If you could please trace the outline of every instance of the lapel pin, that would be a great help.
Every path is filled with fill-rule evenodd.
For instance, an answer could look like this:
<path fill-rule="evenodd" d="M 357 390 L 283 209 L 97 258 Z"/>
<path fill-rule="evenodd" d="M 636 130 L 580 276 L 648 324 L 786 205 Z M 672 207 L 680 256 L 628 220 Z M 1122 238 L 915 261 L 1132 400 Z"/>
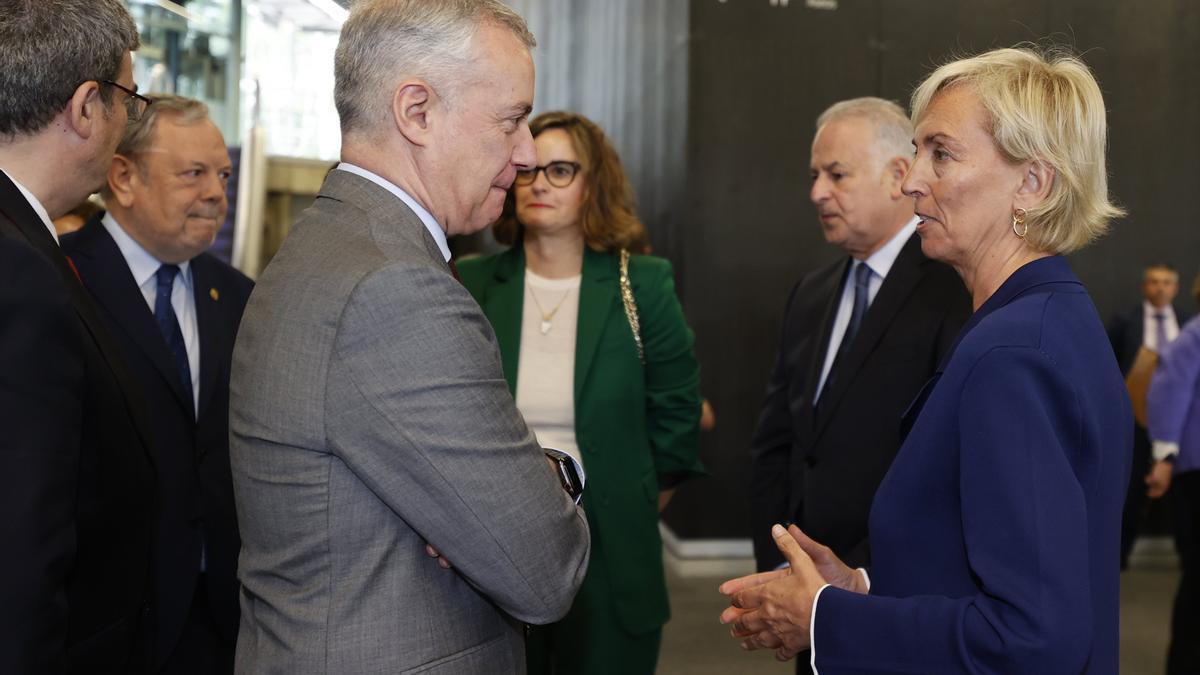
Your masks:
<path fill-rule="evenodd" d="M 209 294 L 213 301 L 219 301 L 219 291 L 215 288 L 210 288 Z"/>

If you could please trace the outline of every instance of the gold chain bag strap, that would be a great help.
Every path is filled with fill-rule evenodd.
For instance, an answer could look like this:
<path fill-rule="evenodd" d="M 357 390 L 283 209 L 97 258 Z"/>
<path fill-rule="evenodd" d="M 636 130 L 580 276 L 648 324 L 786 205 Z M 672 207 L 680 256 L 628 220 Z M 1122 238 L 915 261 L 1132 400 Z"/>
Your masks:
<path fill-rule="evenodd" d="M 629 263 L 630 255 L 627 249 L 620 249 L 620 290 L 626 316 L 632 331 L 640 362 L 645 366 L 645 357 L 638 312 L 629 275 Z"/>

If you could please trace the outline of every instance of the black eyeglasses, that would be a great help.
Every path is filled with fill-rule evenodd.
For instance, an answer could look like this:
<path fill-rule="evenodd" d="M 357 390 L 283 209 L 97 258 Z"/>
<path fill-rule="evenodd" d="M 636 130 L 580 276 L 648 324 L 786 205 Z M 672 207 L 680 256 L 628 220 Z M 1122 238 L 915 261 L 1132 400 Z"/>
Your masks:
<path fill-rule="evenodd" d="M 99 80 L 100 84 L 111 86 L 116 88 L 127 94 L 125 105 L 128 115 L 129 122 L 136 122 L 140 120 L 146 109 L 152 102 L 150 99 L 116 82 L 109 80 Z"/>
<path fill-rule="evenodd" d="M 576 162 L 560 161 L 554 161 L 542 166 L 537 166 L 531 169 L 518 171 L 514 183 L 518 186 L 527 186 L 535 183 L 538 172 L 544 172 L 546 178 L 550 185 L 559 188 L 564 188 L 571 185 L 582 165 Z"/>

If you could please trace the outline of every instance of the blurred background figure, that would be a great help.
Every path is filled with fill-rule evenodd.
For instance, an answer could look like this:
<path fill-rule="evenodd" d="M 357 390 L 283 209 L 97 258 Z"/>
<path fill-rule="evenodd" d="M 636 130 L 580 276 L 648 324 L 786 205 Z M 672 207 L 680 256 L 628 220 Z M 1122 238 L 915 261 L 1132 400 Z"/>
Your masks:
<path fill-rule="evenodd" d="M 103 211 L 104 207 L 92 199 L 88 199 L 61 216 L 52 220 L 55 230 L 60 238 L 83 227 L 86 222 L 96 214 Z"/>
<path fill-rule="evenodd" d="M 1176 545 L 1181 563 L 1181 575 L 1174 602 L 1166 671 L 1171 675 L 1200 672 L 1200 577 L 1200 318 L 1188 321 L 1172 342 L 1161 349 L 1159 362 L 1147 394 L 1147 420 L 1155 460 L 1149 475 L 1144 477 L 1143 492 L 1148 488 L 1150 497 L 1158 498 L 1171 489 Z M 1193 295 L 1200 303 L 1200 275 L 1193 285 Z"/>
<path fill-rule="evenodd" d="M 1141 286 L 1142 302 L 1128 311 L 1114 317 L 1110 323 L 1108 333 L 1122 373 L 1125 377 L 1134 407 L 1135 419 L 1131 477 L 1123 513 L 1120 556 L 1121 570 L 1128 567 L 1129 557 L 1147 511 L 1147 491 L 1145 479 L 1151 468 L 1151 445 L 1146 431 L 1145 406 L 1146 389 L 1161 350 L 1177 336 L 1181 327 L 1190 319 L 1192 313 L 1174 304 L 1180 284 L 1177 270 L 1164 262 L 1145 267 Z"/>
<path fill-rule="evenodd" d="M 228 424 L 230 361 L 236 332 L 253 284 L 245 275 L 208 253 L 229 208 L 225 196 L 232 163 L 224 141 L 202 102 L 173 95 L 155 95 L 141 119 L 128 125 L 108 172 L 104 193 L 109 212 L 99 211 L 81 229 L 63 238 L 63 249 L 75 263 L 84 284 L 101 309 L 101 315 L 146 396 L 152 431 L 152 446 L 158 484 L 153 558 L 156 622 L 153 651 L 155 673 L 231 673 L 239 616 L 236 572 L 239 540 L 230 473 Z"/>
<path fill-rule="evenodd" d="M 520 171 L 495 230 L 496 240 L 512 247 L 504 253 L 462 262 L 459 274 L 496 329 L 506 379 L 526 420 L 544 446 L 559 448 L 583 460 L 589 484 L 583 500 L 592 534 L 592 553 L 587 575 L 568 616 L 559 623 L 530 629 L 527 653 L 529 673 L 653 673 L 656 667 L 662 626 L 669 616 L 657 515 L 681 481 L 703 471 L 697 458 L 701 402 L 693 339 L 674 291 L 672 268 L 664 259 L 628 254 L 645 248 L 645 229 L 634 213 L 634 196 L 617 155 L 599 127 L 581 115 L 551 111 L 530 121 L 537 149 L 537 168 Z"/>

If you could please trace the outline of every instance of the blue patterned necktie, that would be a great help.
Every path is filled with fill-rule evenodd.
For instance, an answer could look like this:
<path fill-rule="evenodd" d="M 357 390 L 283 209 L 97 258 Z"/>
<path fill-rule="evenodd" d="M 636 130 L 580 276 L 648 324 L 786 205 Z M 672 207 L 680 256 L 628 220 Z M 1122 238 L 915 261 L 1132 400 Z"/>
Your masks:
<path fill-rule="evenodd" d="M 174 278 L 180 273 L 180 268 L 172 264 L 164 264 L 156 272 L 157 289 L 154 310 L 156 321 L 170 351 L 181 380 L 188 404 L 194 415 L 194 398 L 191 373 L 187 352 L 182 332 L 171 302 Z"/>
<path fill-rule="evenodd" d="M 829 390 L 834 382 L 836 374 L 840 365 L 844 360 L 856 335 L 860 328 L 869 305 L 869 282 L 873 271 L 864 263 L 855 261 L 853 271 L 854 295 L 850 319 L 826 378 L 815 404 L 819 406 L 825 392 Z"/>
<path fill-rule="evenodd" d="M 1168 343 L 1165 323 L 1166 315 L 1162 312 L 1156 312 L 1152 315 L 1156 322 L 1156 341 L 1155 348 L 1159 353 Z"/>

